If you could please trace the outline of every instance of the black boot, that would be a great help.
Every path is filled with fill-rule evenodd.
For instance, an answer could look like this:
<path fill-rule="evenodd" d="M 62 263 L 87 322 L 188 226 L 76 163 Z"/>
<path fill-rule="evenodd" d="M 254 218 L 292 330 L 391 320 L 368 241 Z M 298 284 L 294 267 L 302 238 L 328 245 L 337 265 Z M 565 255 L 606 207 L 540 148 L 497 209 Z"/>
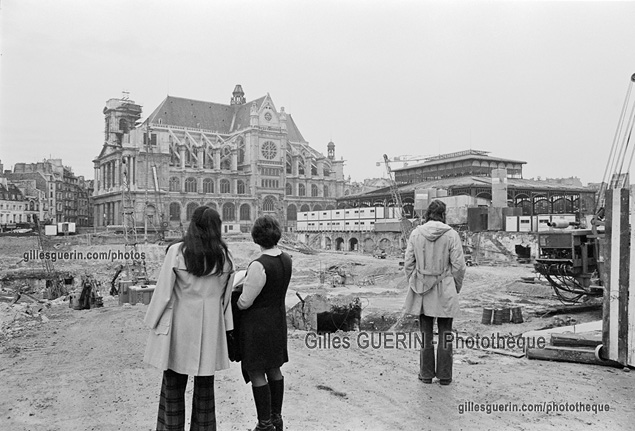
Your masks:
<path fill-rule="evenodd" d="M 283 400 L 284 390 L 284 376 L 282 379 L 270 381 L 269 384 L 271 396 L 271 419 L 276 431 L 283 431 L 283 421 L 281 416 L 281 412 Z"/>
<path fill-rule="evenodd" d="M 253 394 L 257 412 L 258 423 L 254 431 L 276 431 L 271 421 L 271 395 L 269 386 L 267 383 L 266 385 L 257 387 L 252 386 Z"/>

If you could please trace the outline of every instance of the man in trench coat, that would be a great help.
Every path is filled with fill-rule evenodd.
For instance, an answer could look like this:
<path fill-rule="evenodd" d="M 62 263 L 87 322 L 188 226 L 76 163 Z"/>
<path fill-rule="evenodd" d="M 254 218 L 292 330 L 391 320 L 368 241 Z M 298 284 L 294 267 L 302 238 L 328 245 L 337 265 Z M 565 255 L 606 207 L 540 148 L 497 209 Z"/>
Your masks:
<path fill-rule="evenodd" d="M 409 238 L 405 255 L 404 267 L 409 287 L 406 299 L 405 313 L 419 315 L 421 328 L 423 335 L 423 345 L 421 350 L 419 379 L 426 383 L 432 383 L 433 378 L 437 377 L 442 385 L 450 384 L 452 380 L 452 337 L 452 320 L 459 315 L 459 302 L 458 295 L 461 289 L 466 268 L 461 240 L 459 234 L 446 224 L 446 204 L 439 200 L 435 200 L 430 203 L 425 216 L 427 221 L 412 232 Z M 436 317 L 438 327 L 439 339 L 437 346 L 436 365 L 435 360 L 433 340 L 433 322 Z"/>

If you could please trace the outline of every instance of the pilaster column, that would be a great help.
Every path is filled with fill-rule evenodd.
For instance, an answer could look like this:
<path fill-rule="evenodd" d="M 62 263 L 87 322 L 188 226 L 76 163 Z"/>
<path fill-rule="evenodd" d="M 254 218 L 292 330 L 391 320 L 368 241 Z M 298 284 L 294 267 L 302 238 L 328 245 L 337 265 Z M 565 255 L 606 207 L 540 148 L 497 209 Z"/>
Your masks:
<path fill-rule="evenodd" d="M 220 155 L 220 147 L 219 149 L 215 149 L 213 150 L 214 160 L 214 165 L 215 169 L 220 170 L 220 164 L 221 160 Z"/>
<path fill-rule="evenodd" d="M 181 169 L 185 169 L 185 146 L 181 145 L 178 147 L 180 158 L 180 167 Z"/>
<path fill-rule="evenodd" d="M 237 149 L 232 149 L 231 152 L 231 170 L 233 171 L 237 171 L 238 160 Z"/>

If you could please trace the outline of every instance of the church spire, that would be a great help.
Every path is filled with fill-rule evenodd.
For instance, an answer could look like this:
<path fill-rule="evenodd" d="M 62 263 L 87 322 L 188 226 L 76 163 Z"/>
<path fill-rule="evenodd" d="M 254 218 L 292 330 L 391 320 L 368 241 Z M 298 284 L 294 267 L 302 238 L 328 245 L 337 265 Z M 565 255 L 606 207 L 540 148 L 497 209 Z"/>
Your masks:
<path fill-rule="evenodd" d="M 233 93 L 232 94 L 233 96 L 231 100 L 231 105 L 241 105 L 245 103 L 246 103 L 243 90 L 240 84 L 237 84 L 234 89 Z"/>

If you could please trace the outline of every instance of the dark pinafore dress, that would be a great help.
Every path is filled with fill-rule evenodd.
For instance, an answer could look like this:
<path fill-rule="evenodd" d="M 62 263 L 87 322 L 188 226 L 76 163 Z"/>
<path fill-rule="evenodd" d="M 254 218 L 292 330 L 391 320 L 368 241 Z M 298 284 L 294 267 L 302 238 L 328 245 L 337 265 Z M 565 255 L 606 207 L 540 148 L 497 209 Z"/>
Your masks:
<path fill-rule="evenodd" d="M 277 256 L 262 255 L 257 260 L 264 268 L 266 275 L 266 283 L 258 296 L 249 308 L 241 311 L 239 340 L 242 359 L 241 366 L 246 383 L 250 381 L 247 371 L 258 371 L 279 367 L 288 362 L 286 313 L 285 298 L 292 272 L 292 262 L 289 255 L 283 252 Z"/>

